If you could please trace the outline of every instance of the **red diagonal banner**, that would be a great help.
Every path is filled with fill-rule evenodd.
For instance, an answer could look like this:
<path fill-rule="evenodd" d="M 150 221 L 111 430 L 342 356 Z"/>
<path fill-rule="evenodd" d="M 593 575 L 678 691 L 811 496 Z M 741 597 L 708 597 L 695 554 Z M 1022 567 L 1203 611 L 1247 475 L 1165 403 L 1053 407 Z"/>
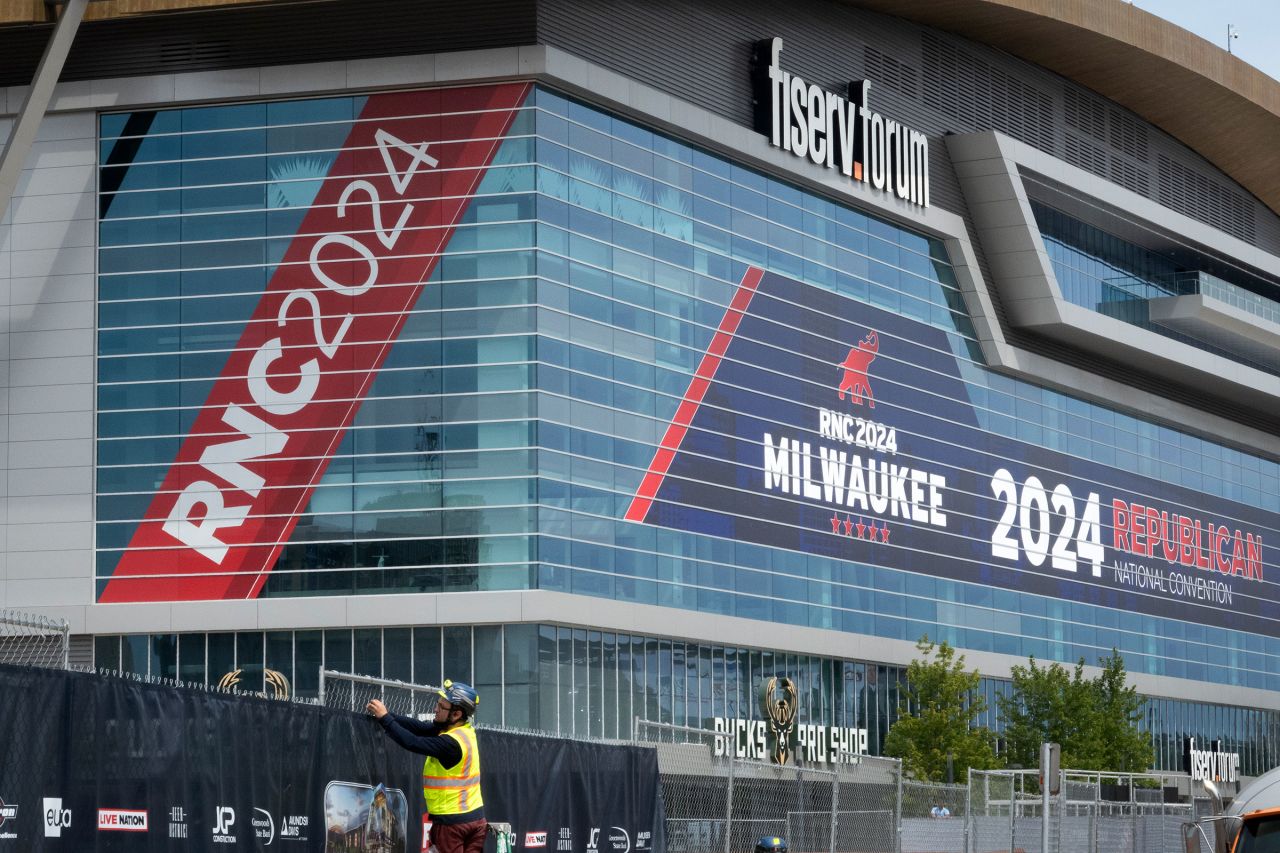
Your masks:
<path fill-rule="evenodd" d="M 99 600 L 103 602 L 251 598 L 257 595 L 362 402 L 529 90 L 526 83 L 370 96 L 352 130 L 166 476 Z"/>

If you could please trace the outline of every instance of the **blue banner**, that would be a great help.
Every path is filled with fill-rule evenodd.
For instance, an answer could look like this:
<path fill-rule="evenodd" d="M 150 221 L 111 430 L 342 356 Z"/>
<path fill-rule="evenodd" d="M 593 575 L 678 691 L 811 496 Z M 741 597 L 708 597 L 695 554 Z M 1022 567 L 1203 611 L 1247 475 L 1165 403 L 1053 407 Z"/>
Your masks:
<path fill-rule="evenodd" d="M 999 434 L 985 427 L 997 415 L 986 412 L 981 368 L 967 352 L 956 354 L 944 330 L 777 275 L 753 269 L 747 272 L 629 511 L 633 520 L 794 551 L 1144 613 L 1275 635 L 1276 588 L 1265 575 L 1276 567 L 1272 513 Z M 858 609 L 850 572 L 850 604 Z"/>

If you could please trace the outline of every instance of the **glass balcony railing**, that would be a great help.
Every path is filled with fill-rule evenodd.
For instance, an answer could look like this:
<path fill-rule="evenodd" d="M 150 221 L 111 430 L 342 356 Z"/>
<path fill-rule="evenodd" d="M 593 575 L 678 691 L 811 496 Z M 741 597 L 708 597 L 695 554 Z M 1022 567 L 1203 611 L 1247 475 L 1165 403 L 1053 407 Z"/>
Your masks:
<path fill-rule="evenodd" d="M 1218 300 L 1267 322 L 1280 323 L 1280 302 L 1269 299 L 1204 271 L 1187 271 L 1165 276 L 1147 277 L 1119 276 L 1102 279 L 1104 297 L 1098 307 L 1105 313 L 1110 313 L 1103 308 L 1103 304 L 1113 302 L 1121 303 L 1166 297 L 1198 294 Z"/>

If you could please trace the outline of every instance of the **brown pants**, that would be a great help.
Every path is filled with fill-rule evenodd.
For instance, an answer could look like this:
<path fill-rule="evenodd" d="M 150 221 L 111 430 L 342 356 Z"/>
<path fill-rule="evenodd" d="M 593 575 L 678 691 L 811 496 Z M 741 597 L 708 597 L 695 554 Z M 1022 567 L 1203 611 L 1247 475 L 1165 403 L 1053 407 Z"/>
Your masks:
<path fill-rule="evenodd" d="M 441 853 L 483 853 L 488 826 L 487 821 L 483 819 L 461 824 L 447 824 L 433 823 L 431 830 L 431 844 Z"/>

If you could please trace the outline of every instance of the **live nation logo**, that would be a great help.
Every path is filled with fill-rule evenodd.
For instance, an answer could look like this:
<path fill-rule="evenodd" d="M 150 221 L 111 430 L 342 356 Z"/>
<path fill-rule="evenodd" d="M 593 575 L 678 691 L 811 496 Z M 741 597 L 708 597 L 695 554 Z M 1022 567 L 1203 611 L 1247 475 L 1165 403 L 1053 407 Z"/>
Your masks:
<path fill-rule="evenodd" d="M 144 810 L 137 810 L 98 808 L 98 831 L 149 832 L 148 812 Z"/>

